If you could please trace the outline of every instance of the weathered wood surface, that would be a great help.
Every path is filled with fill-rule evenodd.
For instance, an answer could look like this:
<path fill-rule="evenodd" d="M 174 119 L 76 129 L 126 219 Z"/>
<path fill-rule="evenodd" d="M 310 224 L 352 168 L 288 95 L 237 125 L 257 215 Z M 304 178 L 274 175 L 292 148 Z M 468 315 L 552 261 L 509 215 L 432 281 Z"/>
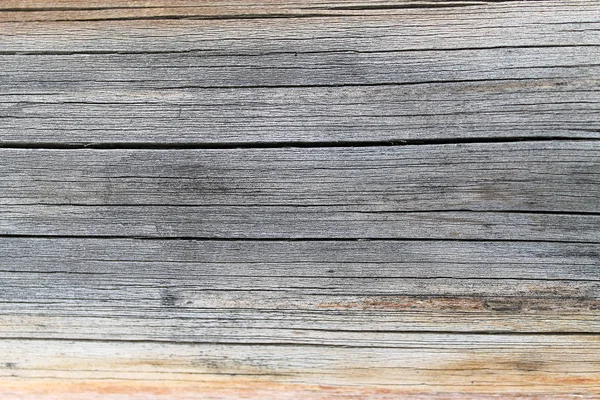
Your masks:
<path fill-rule="evenodd" d="M 220 345 L 131 342 L 24 341 L 4 340 L 0 345 L 2 357 L 21 361 L 7 367 L 8 373 L 19 373 L 23 383 L 28 384 L 21 392 L 32 397 L 59 390 L 69 399 L 80 398 L 82 390 L 96 390 L 104 395 L 130 393 L 140 399 L 149 397 L 222 398 L 254 397 L 259 398 L 313 398 L 320 399 L 343 398 L 452 398 L 465 391 L 500 395 L 504 398 L 534 398 L 513 396 L 514 388 L 526 388 L 531 392 L 558 398 L 586 398 L 585 393 L 598 390 L 600 346 L 597 336 L 578 335 L 565 337 L 520 335 L 510 336 L 396 334 L 396 343 L 379 344 L 390 340 L 372 337 L 373 344 L 367 347 L 353 346 Z M 15 383 L 0 381 L 0 389 L 9 392 Z M 569 396 L 568 388 L 576 388 L 582 396 Z M 57 388 L 55 380 L 67 381 L 66 386 Z M 453 394 L 439 395 L 439 389 L 452 390 Z M 434 396 L 422 396 L 432 391 Z"/>
<path fill-rule="evenodd" d="M 6 238 L 1 241 L 4 251 L 0 258 L 4 283 L 0 296 L 4 310 L 5 336 L 53 338 L 233 342 L 340 343 L 373 346 L 371 334 L 387 336 L 392 341 L 394 331 L 513 332 L 578 332 L 597 333 L 600 329 L 600 299 L 596 298 L 600 283 L 597 270 L 598 244 L 428 241 L 233 241 L 45 238 Z"/>
<path fill-rule="evenodd" d="M 323 141 L 412 140 L 514 137 L 600 137 L 599 85 L 600 13 L 599 1 L 417 2 L 287 1 L 273 3 L 231 2 L 145 2 L 143 7 L 117 0 L 82 5 L 74 2 L 11 2 L 0 15 L 0 143 L 223 143 Z"/>
<path fill-rule="evenodd" d="M 600 242 L 599 191 L 600 142 L 544 141 L 540 142 L 287 149 L 136 150 L 38 149 L 4 149 L 0 160 L 2 193 L 0 197 L 0 233 L 16 235 L 63 235 L 227 238 L 368 238 L 540 240 Z"/>
<path fill-rule="evenodd" d="M 482 398 L 600 398 L 600 4 L 599 0 L 582 1 L 284 1 L 270 2 L 75 0 L 0 0 L 0 399 L 349 398 Z"/>

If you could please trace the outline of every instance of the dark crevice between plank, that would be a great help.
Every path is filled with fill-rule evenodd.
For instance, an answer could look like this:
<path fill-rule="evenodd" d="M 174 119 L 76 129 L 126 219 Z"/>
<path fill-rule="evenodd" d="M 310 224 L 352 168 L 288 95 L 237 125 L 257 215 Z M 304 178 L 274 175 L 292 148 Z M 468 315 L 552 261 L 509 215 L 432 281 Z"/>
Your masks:
<path fill-rule="evenodd" d="M 235 278 L 239 279 L 244 278 L 250 279 L 266 278 L 289 279 L 302 279 L 308 281 L 316 279 L 357 280 L 371 280 L 375 281 L 388 280 L 404 280 L 427 281 L 441 280 L 446 281 L 482 281 L 501 282 L 505 281 L 528 282 L 546 282 L 561 283 L 566 282 L 587 283 L 600 282 L 600 279 L 574 278 L 552 278 L 530 277 L 464 277 L 442 276 L 380 276 L 374 277 L 355 275 L 277 275 L 270 274 L 268 275 L 212 274 L 189 274 L 188 279 L 207 278 Z M 30 271 L 28 270 L 0 270 L 0 274 L 41 275 L 71 275 L 94 276 L 113 276 L 115 273 L 105 272 L 86 272 L 80 271 L 58 270 Z M 93 260 L 97 262 L 108 263 L 141 263 L 141 261 L 131 260 Z M 559 299 L 576 300 L 587 300 L 587 297 L 566 297 L 564 296 Z M 426 299 L 429 297 L 445 297 L 441 296 L 415 295 L 411 297 L 422 299 Z M 161 265 L 166 262 L 159 260 L 154 263 Z M 156 277 L 148 275 L 144 278 L 149 278 L 156 279 Z M 199 262 L 194 264 L 201 265 L 210 263 L 203 263 Z M 498 296 L 503 299 L 511 296 Z M 537 299 L 534 297 L 528 296 L 527 299 Z M 378 297 L 391 297 L 388 295 L 382 295 Z M 238 263 L 231 263 L 232 265 L 245 263 L 240 262 Z M 172 264 L 179 264 L 176 262 L 169 262 Z M 378 296 L 368 295 L 372 298 Z M 242 288 L 236 291 L 243 291 Z M 306 289 L 312 289 L 307 286 Z M 265 292 L 271 290 L 265 289 Z M 543 300 L 547 298 L 538 298 Z M 474 266 L 478 264 L 473 263 Z"/>
<path fill-rule="evenodd" d="M 297 205 L 261 203 L 251 204 L 246 203 L 243 205 L 233 203 L 197 204 L 152 203 L 41 203 L 11 203 L 6 205 L 13 207 L 36 207 L 38 206 L 47 207 L 133 207 L 137 208 L 144 207 L 192 208 L 226 207 L 247 208 L 260 208 L 264 207 L 275 208 L 317 208 L 348 207 L 361 206 L 354 204 L 321 204 Z M 377 214 L 425 214 L 448 213 L 512 214 L 553 215 L 580 216 L 600 216 L 600 212 L 588 211 L 539 210 L 487 210 L 465 209 L 457 208 L 455 209 L 402 210 L 335 210 L 335 212 L 344 213 Z"/>
<path fill-rule="evenodd" d="M 0 234 L 0 239 L 5 238 L 57 239 L 101 239 L 110 240 L 131 239 L 153 241 L 230 241 L 241 242 L 245 241 L 252 242 L 344 242 L 367 241 L 394 241 L 399 242 L 404 241 L 421 242 L 425 241 L 432 242 L 464 242 L 489 243 L 493 242 L 516 243 L 555 243 L 578 244 L 600 244 L 598 241 L 556 240 L 524 239 L 489 239 L 483 238 L 479 239 L 455 238 L 414 238 L 392 237 L 359 237 L 327 238 L 300 237 L 296 238 L 266 237 L 211 237 L 189 236 L 154 236 L 132 235 L 75 235 L 53 234 Z"/>
<path fill-rule="evenodd" d="M 373 5 L 369 4 L 344 6 L 313 7 L 310 9 L 336 10 L 345 11 L 358 11 L 381 10 L 410 9 L 425 9 L 446 8 L 469 7 L 486 5 L 500 3 L 531 3 L 536 1 L 540 2 L 544 0 L 463 0 L 461 1 L 428 2 L 397 4 L 377 4 Z"/>
<path fill-rule="evenodd" d="M 305 89 L 318 88 L 334 88 L 357 87 L 389 87 L 412 86 L 448 84 L 463 84 L 478 83 L 501 82 L 539 82 L 541 78 L 526 77 L 521 78 L 487 78 L 465 79 L 437 79 L 418 81 L 392 82 L 373 82 L 363 83 L 359 82 L 337 83 L 292 84 L 287 84 L 267 85 L 263 84 L 255 85 L 194 85 L 168 86 L 160 88 L 161 90 L 216 89 L 226 90 L 231 89 L 290 89 L 301 88 Z M 571 77 L 555 76 L 551 79 L 556 80 L 562 79 L 569 80 Z M 562 85 L 559 81 L 556 86 Z"/>
<path fill-rule="evenodd" d="M 114 339 L 86 338 L 30 337 L 19 337 L 1 336 L 0 340 L 29 341 L 81 342 L 102 343 L 112 342 L 119 343 L 154 343 L 180 345 L 196 345 L 200 346 L 204 345 L 215 346 L 237 346 L 241 347 L 252 346 L 285 347 L 315 347 L 338 348 L 361 348 L 406 349 L 421 348 L 424 346 L 414 345 L 391 345 L 387 346 L 377 345 L 360 345 L 344 343 L 338 344 L 330 343 L 270 341 L 219 341 L 178 340 L 168 339 L 153 339 L 149 338 L 139 339 Z M 379 331 L 363 331 L 366 333 L 393 333 L 411 335 L 432 335 L 489 336 L 590 336 L 595 337 L 600 336 L 600 332 L 586 331 L 571 331 L 567 332 L 555 331 L 544 332 L 532 331 L 496 331 L 476 330 L 467 332 L 458 330 L 417 330 Z"/>
<path fill-rule="evenodd" d="M 91 18 L 76 18 L 34 19 L 25 22 L 87 22 L 110 21 L 173 20 L 232 20 L 255 19 L 284 19 L 358 17 L 364 16 L 364 14 L 340 14 L 339 11 L 376 11 L 418 9 L 456 8 L 482 6 L 491 4 L 508 2 L 515 3 L 525 3 L 524 0 L 468 0 L 464 1 L 430 2 L 373 5 L 369 4 L 345 6 L 313 7 L 306 7 L 305 10 L 313 12 L 300 13 L 296 12 L 241 14 L 197 15 L 166 15 L 144 16 L 105 17 Z M 143 6 L 139 7 L 84 7 L 8 8 L 0 9 L 0 12 L 54 12 L 87 11 L 126 10 L 166 8 L 185 8 L 183 7 L 164 7 Z M 312 10 L 337 11 L 337 13 L 316 12 Z M 22 22 L 16 20 L 7 22 Z M 531 2 L 540 0 L 528 0 Z"/>
<path fill-rule="evenodd" d="M 273 51 L 258 53 L 229 53 L 223 52 L 223 49 L 209 48 L 202 49 L 196 48 L 192 49 L 172 50 L 72 50 L 65 51 L 57 50 L 36 50 L 0 51 L 0 56 L 31 56 L 29 55 L 50 56 L 91 55 L 146 55 L 163 54 L 167 55 L 172 54 L 202 54 L 203 57 L 259 57 L 283 55 L 330 54 L 369 54 L 392 53 L 429 52 L 483 51 L 493 50 L 516 49 L 568 48 L 589 47 L 600 47 L 598 44 L 532 44 L 528 45 L 506 45 L 440 48 L 412 48 L 381 50 L 357 50 L 351 49 L 329 50 L 299 51 Z M 208 52 L 221 52 L 218 54 L 203 54 Z"/>
<path fill-rule="evenodd" d="M 4 8 L 0 8 L 0 12 L 54 12 L 59 11 L 63 12 L 76 11 L 96 11 L 119 10 L 137 10 L 160 9 L 176 9 L 197 8 L 210 7 L 210 5 L 204 5 L 200 3 L 197 5 L 178 5 L 174 4 L 168 5 L 152 6 L 141 4 L 137 6 L 100 6 L 78 7 L 63 7 L 59 6 L 55 7 L 29 7 L 25 6 L 21 7 Z"/>
<path fill-rule="evenodd" d="M 48 142 L 0 142 L 0 148 L 25 149 L 46 149 L 50 150 L 83 149 L 115 150 L 119 149 L 132 150 L 138 149 L 143 150 L 183 150 L 206 149 L 256 149 L 279 148 L 333 148 L 356 147 L 380 147 L 422 145 L 447 145 L 525 142 L 578 141 L 600 141 L 600 138 L 590 138 L 574 137 L 566 136 L 532 136 L 526 137 L 513 136 L 509 137 L 457 138 L 409 139 L 401 139 L 370 141 L 302 141 L 242 142 L 193 142 L 171 143 L 147 142 L 70 143 Z M 600 133 L 600 130 L 590 129 L 589 133 Z"/>
<path fill-rule="evenodd" d="M 375 211 L 353 210 L 346 212 L 353 213 L 376 214 L 408 214 L 415 213 L 413 214 L 430 213 L 457 213 L 461 212 L 474 213 L 483 213 L 506 214 L 522 214 L 545 215 L 567 215 L 590 216 L 600 216 L 600 212 L 576 211 L 560 211 L 552 210 L 548 211 L 532 210 L 481 210 L 459 209 L 442 209 L 438 210 L 425 210 L 421 211 L 417 210 L 413 211 Z"/>
<path fill-rule="evenodd" d="M 112 17 L 84 18 L 68 18 L 46 19 L 35 19 L 24 21 L 28 23 L 51 22 L 104 22 L 127 21 L 154 21 L 177 20 L 206 20 L 210 21 L 217 20 L 249 20 L 272 19 L 303 19 L 326 18 L 353 17 L 360 17 L 365 15 L 357 14 L 346 14 L 342 15 L 338 13 L 272 13 L 270 14 L 234 14 L 212 15 L 168 15 L 146 16 Z M 0 24 L 5 23 L 24 23 L 15 19 L 14 21 L 0 21 Z"/>
<path fill-rule="evenodd" d="M 367 4 L 363 5 L 349 6 L 313 7 L 304 7 L 304 9 L 321 10 L 382 10 L 393 9 L 416 8 L 440 8 L 486 4 L 490 3 L 519 2 L 525 2 L 525 0 L 464 0 L 460 1 L 430 2 L 410 3 L 398 5 L 391 4 L 385 5 L 373 5 Z M 210 4 L 205 5 L 200 3 L 197 5 L 179 5 L 175 4 L 155 6 L 140 4 L 136 6 L 100 6 L 78 7 L 63 7 L 59 6 L 53 7 L 20 7 L 0 8 L 0 12 L 53 12 L 60 11 L 65 12 L 74 11 L 96 11 L 119 10 L 130 10 L 167 9 L 176 9 L 199 8 L 210 7 Z M 527 0 L 530 2 L 543 0 Z M 264 15 L 271 15 L 266 13 Z"/>

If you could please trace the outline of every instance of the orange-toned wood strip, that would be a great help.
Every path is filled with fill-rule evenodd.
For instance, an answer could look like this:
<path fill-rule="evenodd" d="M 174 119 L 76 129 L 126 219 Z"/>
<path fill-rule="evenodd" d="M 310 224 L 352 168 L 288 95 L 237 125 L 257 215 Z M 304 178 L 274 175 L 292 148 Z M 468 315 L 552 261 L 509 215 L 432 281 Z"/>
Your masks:
<path fill-rule="evenodd" d="M 402 395 L 462 397 L 497 394 L 509 397 L 560 395 L 600 395 L 600 338 L 590 335 L 480 335 L 398 334 L 403 344 L 397 347 L 305 346 L 190 344 L 135 342 L 25 341 L 7 340 L 0 342 L 0 363 L 3 377 L 0 381 L 0 397 L 5 398 L 12 395 L 69 397 L 79 395 L 93 396 L 114 395 L 183 398 L 197 396 L 204 398 L 259 398 L 272 397 L 279 393 L 285 398 L 310 398 L 321 399 L 369 396 L 375 399 Z"/>

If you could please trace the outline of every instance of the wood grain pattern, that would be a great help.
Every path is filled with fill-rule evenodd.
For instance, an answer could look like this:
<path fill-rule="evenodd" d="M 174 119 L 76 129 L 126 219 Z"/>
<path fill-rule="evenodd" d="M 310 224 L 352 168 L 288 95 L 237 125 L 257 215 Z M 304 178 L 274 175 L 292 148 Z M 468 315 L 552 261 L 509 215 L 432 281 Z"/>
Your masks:
<path fill-rule="evenodd" d="M 600 125 L 599 90 L 600 69 L 598 61 L 600 13 L 597 1 L 511 1 L 506 3 L 464 2 L 299 2 L 256 3 L 243 1 L 233 4 L 218 2 L 151 2 L 142 7 L 124 2 L 88 3 L 84 7 L 68 2 L 39 5 L 7 4 L 0 20 L 0 119 L 0 144 L 31 143 L 222 143 L 422 140 L 513 137 L 599 138 Z"/>
<path fill-rule="evenodd" d="M 0 398 L 5 399 L 383 399 L 599 399 L 600 393 L 600 6 L 599 0 L 482 1 L 284 0 L 279 1 L 163 0 L 0 0 Z"/>
<path fill-rule="evenodd" d="M 105 394 L 125 393 L 153 398 L 208 396 L 207 398 L 281 396 L 319 398 L 391 398 L 411 394 L 418 399 L 420 394 L 437 391 L 442 387 L 455 393 L 498 394 L 514 397 L 514 389 L 526 386 L 529 393 L 535 395 L 553 394 L 558 397 L 565 394 L 565 388 L 576 386 L 578 391 L 584 394 L 598 389 L 600 353 L 597 337 L 581 336 L 558 337 L 518 336 L 428 335 L 401 335 L 397 347 L 374 347 L 364 348 L 317 346 L 312 347 L 203 345 L 131 343 L 103 343 L 68 341 L 2 341 L 0 360 L 18 360 L 7 370 L 28 383 L 42 380 L 42 385 L 15 389 L 0 380 L 0 385 L 7 393 L 36 395 L 48 390 L 48 380 L 73 379 L 73 369 L 81 382 L 63 388 L 62 392 L 76 391 L 77 395 L 98 392 Z M 390 380 L 404 383 L 386 388 Z M 39 358 L 39 353 L 48 354 L 49 358 Z M 65 371 L 65 363 L 71 367 Z"/>
<path fill-rule="evenodd" d="M 4 283 L 2 292 L 4 337 L 141 340 L 243 343 L 256 341 L 295 344 L 339 344 L 369 346 L 375 341 L 390 344 L 396 332 L 581 332 L 596 333 L 600 328 L 600 305 L 597 268 L 598 246 L 589 244 L 507 242 L 387 241 L 241 241 L 33 238 L 6 238 L 1 241 L 4 251 L 0 258 Z"/>
<path fill-rule="evenodd" d="M 600 154 L 597 142 L 550 142 L 341 148 L 185 150 L 53 150 L 3 149 L 0 164 L 5 172 L 0 181 L 4 189 L 0 202 L 0 233 L 14 235 L 55 235 L 238 238 L 368 238 L 540 240 L 599 242 L 598 229 Z"/>
<path fill-rule="evenodd" d="M 51 150 L 1 149 L 0 165 L 5 173 L 0 177 L 4 190 L 1 202 L 5 204 L 130 205 L 328 206 L 353 206 L 364 211 L 474 210 L 478 211 L 599 212 L 600 204 L 597 189 L 600 182 L 600 142 L 545 141 L 541 142 L 411 146 L 392 146 L 291 149 L 129 150 Z"/>

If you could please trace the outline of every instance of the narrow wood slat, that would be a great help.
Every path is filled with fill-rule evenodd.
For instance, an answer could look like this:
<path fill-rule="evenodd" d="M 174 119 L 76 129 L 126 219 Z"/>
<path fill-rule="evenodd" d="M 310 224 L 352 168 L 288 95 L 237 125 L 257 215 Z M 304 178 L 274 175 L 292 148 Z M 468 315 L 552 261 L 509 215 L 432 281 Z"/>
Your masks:
<path fill-rule="evenodd" d="M 195 207 L 151 206 L 73 206 L 8 205 L 0 207 L 0 235 L 30 235 L 121 236 L 157 238 L 285 239 L 404 239 L 553 241 L 598 243 L 600 218 L 596 215 L 546 214 L 459 211 L 455 212 L 371 212 L 355 211 L 355 207 L 289 207 L 279 206 L 265 207 L 231 206 Z"/>
<path fill-rule="evenodd" d="M 95 144 L 110 143 L 222 143 L 421 140 L 436 139 L 536 137 L 598 138 L 600 116 L 598 81 L 571 77 L 556 70 L 554 74 L 565 78 L 527 78 L 503 81 L 428 83 L 411 86 L 388 86 L 313 88 L 194 88 L 189 84 L 210 75 L 199 69 L 199 77 L 189 76 L 177 81 L 155 83 L 147 80 L 129 83 L 92 82 L 89 77 L 76 82 L 68 80 L 53 82 L 52 73 L 36 77 L 39 95 L 29 95 L 32 85 L 28 78 L 21 82 L 15 82 L 15 74 L 5 74 L 6 87 L 2 90 L 10 95 L 1 96 L 0 113 L 3 123 L 0 127 L 0 138 L 4 144 L 33 143 Z M 600 69 L 586 66 L 576 69 L 570 68 L 568 74 L 600 76 Z M 132 72 L 141 79 L 151 79 L 152 72 L 141 70 Z M 472 63 L 472 54 L 465 54 L 461 63 Z M 15 60 L 19 65 L 34 62 L 26 58 Z M 435 81 L 440 73 L 427 71 Z M 272 79 L 273 74 L 267 70 L 260 73 Z M 344 76 L 345 71 L 331 71 L 337 76 Z M 393 75 L 382 70 L 382 74 L 393 79 Z M 501 50 L 495 57 L 506 58 Z M 109 74 L 115 71 L 113 67 L 106 69 Z M 287 72 L 281 79 L 291 79 Z M 216 73 L 222 76 L 222 69 L 216 69 Z"/>
<path fill-rule="evenodd" d="M 413 146 L 287 149 L 163 150 L 56 150 L 0 149 L 1 191 L 0 203 L 6 205 L 66 205 L 257 206 L 351 206 L 357 211 L 382 212 L 449 210 L 595 213 L 600 211 L 600 202 L 597 189 L 600 182 L 600 141 L 560 142 L 559 141 Z"/>
<path fill-rule="evenodd" d="M 490 15 L 481 14 L 481 8 L 492 9 L 491 13 L 503 14 L 508 12 L 541 10 L 546 11 L 551 7 L 556 14 L 567 9 L 575 9 L 579 7 L 593 8 L 594 1 L 576 0 L 567 2 L 559 0 L 545 1 L 542 5 L 512 0 L 499 6 L 494 0 L 468 1 L 444 0 L 425 1 L 415 0 L 387 1 L 368 1 L 336 0 L 332 1 L 312 0 L 289 0 L 273 2 L 263 2 L 244 0 L 233 2 L 218 0 L 205 0 L 200 3 L 193 0 L 179 0 L 175 1 L 155 0 L 140 2 L 128 0 L 98 0 L 88 1 L 84 4 L 73 0 L 36 0 L 24 2 L 17 0 L 6 0 L 2 2 L 3 22 L 47 22 L 58 21 L 65 22 L 82 21 L 132 20 L 181 18 L 186 19 L 257 19 L 280 18 L 321 18 L 331 16 L 347 17 L 416 13 L 434 16 L 441 11 L 446 11 L 458 16 L 462 14 L 471 14 L 471 18 L 484 18 Z"/>

